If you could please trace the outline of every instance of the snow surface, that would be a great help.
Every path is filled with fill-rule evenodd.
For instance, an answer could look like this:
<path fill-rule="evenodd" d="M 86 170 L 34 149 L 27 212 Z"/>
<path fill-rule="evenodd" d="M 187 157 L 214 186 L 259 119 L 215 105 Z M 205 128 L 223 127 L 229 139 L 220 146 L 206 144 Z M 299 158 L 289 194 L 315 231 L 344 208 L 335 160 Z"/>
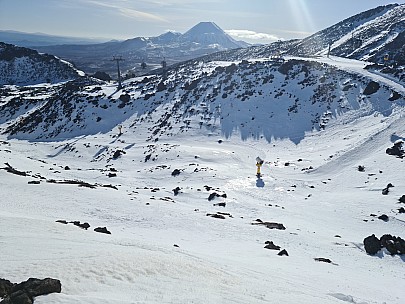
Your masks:
<path fill-rule="evenodd" d="M 144 139 L 149 136 L 148 123 L 131 129 L 132 117 L 122 123 L 124 133 L 119 137 L 117 126 L 105 133 L 79 136 L 68 140 L 41 142 L 11 139 L 1 134 L 0 141 L 1 166 L 6 163 L 21 171 L 30 172 L 28 177 L 15 175 L 0 169 L 0 277 L 19 283 L 31 277 L 53 277 L 62 281 L 62 293 L 38 297 L 34 303 L 270 303 L 330 304 L 334 303 L 403 304 L 405 297 L 404 256 L 391 256 L 385 250 L 374 256 L 367 255 L 362 244 L 364 238 L 372 234 L 378 237 L 388 234 L 404 237 L 405 217 L 397 212 L 398 198 L 405 194 L 404 160 L 386 154 L 385 149 L 392 146 L 396 140 L 405 138 L 405 119 L 403 106 L 396 106 L 388 115 L 352 110 L 332 119 L 326 130 L 307 132 L 297 145 L 288 139 L 271 140 L 243 138 L 237 129 L 224 140 L 222 130 L 213 128 L 210 132 L 197 128 L 151 143 Z M 48 181 L 78 180 L 97 185 L 114 185 L 117 189 L 99 186 L 94 189 L 68 184 L 51 183 Z M 257 219 L 284 224 L 286 230 L 272 230 L 260 225 L 252 225 Z M 289 256 L 277 256 L 278 251 L 263 249 L 267 240 L 288 251 Z M 59 220 L 89 222 L 91 229 L 83 230 L 71 224 L 55 223 Z M 257 155 L 265 160 L 262 179 L 255 178 Z M 368 74 L 351 61 L 345 61 L 346 68 Z M 95 233 L 92 228 L 105 226 L 112 235 Z M 218 212 L 230 213 L 223 219 L 206 216 Z M 381 191 L 389 183 L 394 184 L 388 195 L 382 196 Z M 218 197 L 211 201 L 206 198 L 214 191 L 227 197 Z M 126 152 L 114 160 L 111 153 L 119 149 Z M 387 223 L 370 214 L 390 216 Z M 165 112 L 164 105 L 156 109 L 156 118 Z M 314 261 L 321 257 L 331 259 L 331 264 Z M 108 95 L 114 90 L 106 85 L 103 89 Z M 393 84 L 381 76 L 375 76 L 388 85 Z M 176 197 L 171 189 L 180 187 L 180 192 Z M 116 169 L 117 176 L 109 178 L 112 168 Z M 179 176 L 171 176 L 174 169 L 180 169 Z M 358 165 L 365 166 L 365 172 L 358 172 Z M 116 112 L 109 118 L 116 122 Z M 327 61 L 342 62 L 335 57 Z M 38 180 L 41 184 L 27 184 Z"/>

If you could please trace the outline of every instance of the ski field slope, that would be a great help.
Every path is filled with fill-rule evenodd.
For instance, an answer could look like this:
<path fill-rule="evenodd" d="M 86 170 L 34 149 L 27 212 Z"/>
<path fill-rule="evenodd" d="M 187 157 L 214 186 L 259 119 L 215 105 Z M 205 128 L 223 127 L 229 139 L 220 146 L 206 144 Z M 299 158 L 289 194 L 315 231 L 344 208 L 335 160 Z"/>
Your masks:
<path fill-rule="evenodd" d="M 262 112 L 275 110 L 266 104 L 255 103 L 260 97 L 240 102 L 230 94 L 233 109 L 220 94 L 212 103 L 223 111 L 211 119 L 209 128 L 199 125 L 199 119 L 192 116 L 186 132 L 173 122 L 171 131 L 151 140 L 156 123 L 167 114 L 167 109 L 176 110 L 169 102 L 157 102 L 165 96 L 159 92 L 148 101 L 137 99 L 141 92 L 130 91 L 134 111 L 110 108 L 109 117 L 103 117 L 103 128 L 100 132 L 88 125 L 80 136 L 68 130 L 58 134 L 58 139 L 37 140 L 38 130 L 24 139 L 23 133 L 3 134 L 0 139 L 1 168 L 6 163 L 27 175 L 21 176 L 0 169 L 0 277 L 17 283 L 31 277 L 60 279 L 63 293 L 37 297 L 34 303 L 112 303 L 289 303 L 311 304 L 315 303 L 402 304 L 405 298 L 404 256 L 392 255 L 383 249 L 375 256 L 366 255 L 362 239 L 374 233 L 378 238 L 387 233 L 404 238 L 405 216 L 397 211 L 402 205 L 397 201 L 405 193 L 404 160 L 384 153 L 397 139 L 405 139 L 404 99 L 385 103 L 391 87 L 403 94 L 404 88 L 380 75 L 372 75 L 358 68 L 358 62 L 347 61 L 338 68 L 380 82 L 385 88 L 371 96 L 361 96 L 356 106 L 350 98 L 347 110 L 334 112 L 324 129 L 310 128 L 298 118 L 291 120 L 298 138 L 293 134 L 271 138 L 259 133 L 246 137 L 243 129 L 226 125 L 227 119 L 219 119 L 240 110 L 253 113 L 235 115 L 235 126 L 244 121 L 251 130 L 266 124 L 268 129 L 279 128 L 277 120 L 266 120 Z M 55 222 L 57 220 L 88 222 L 92 226 L 87 230 Z M 257 155 L 265 160 L 261 178 L 256 177 L 255 159 Z M 285 229 L 269 229 L 259 221 L 282 224 Z M 16 122 L 18 115 L 0 125 L 3 132 Z M 169 98 L 180 98 L 182 90 L 174 86 Z M 197 69 L 206 76 L 215 68 L 208 65 Z M 267 240 L 281 247 L 277 250 L 264 249 Z M 110 96 L 117 94 L 107 84 L 100 88 Z M 94 232 L 95 227 L 107 227 L 111 235 Z M 339 58 L 320 58 L 319 63 L 339 62 Z M 386 196 L 380 192 L 389 182 L 394 185 Z M 299 89 L 287 85 L 285 89 L 299 97 Z M 382 214 L 388 215 L 388 222 L 377 219 Z M 148 114 L 145 104 L 156 104 Z M 288 252 L 288 256 L 278 256 L 282 248 Z M 330 259 L 331 263 L 319 262 L 316 258 Z M 118 136 L 118 124 L 122 125 L 123 134 Z M 44 132 L 53 134 L 50 124 Z M 214 63 L 228 67 L 232 63 Z M 124 119 L 117 122 L 120 112 Z M 364 165 L 363 173 L 357 169 Z"/>

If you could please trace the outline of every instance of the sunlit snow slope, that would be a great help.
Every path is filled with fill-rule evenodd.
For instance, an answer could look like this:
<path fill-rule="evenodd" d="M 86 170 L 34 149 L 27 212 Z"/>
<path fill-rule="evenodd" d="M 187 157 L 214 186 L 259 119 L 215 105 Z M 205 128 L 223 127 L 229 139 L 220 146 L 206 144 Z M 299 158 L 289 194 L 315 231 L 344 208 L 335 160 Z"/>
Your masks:
<path fill-rule="evenodd" d="M 166 75 L 132 79 L 126 82 L 123 90 L 117 91 L 112 85 L 86 78 L 64 84 L 27 87 L 6 86 L 1 89 L 0 128 L 2 134 L 0 144 L 0 190 L 0 277 L 17 283 L 32 277 L 52 277 L 61 280 L 63 293 L 37 297 L 35 303 L 271 303 L 329 304 L 336 303 L 401 304 L 404 299 L 404 256 L 390 254 L 384 249 L 372 257 L 364 251 L 363 239 L 370 235 L 390 234 L 404 238 L 405 219 L 398 199 L 405 194 L 403 177 L 404 160 L 385 153 L 386 149 L 405 137 L 404 87 L 391 79 L 363 70 L 360 63 L 335 57 L 314 59 L 294 57 L 282 63 L 267 59 L 232 62 L 196 62 L 169 70 Z M 55 220 L 88 222 L 91 227 L 87 230 Z M 256 178 L 256 156 L 263 158 L 262 178 Z M 95 227 L 107 227 L 111 235 L 94 232 Z M 385 196 L 381 191 L 389 182 L 394 185 Z M 264 248 L 269 241 L 280 248 L 273 250 Z M 10 172 L 8 165 L 23 174 Z M 289 256 L 278 255 L 284 248 Z M 387 214 L 387 222 L 377 218 Z"/>

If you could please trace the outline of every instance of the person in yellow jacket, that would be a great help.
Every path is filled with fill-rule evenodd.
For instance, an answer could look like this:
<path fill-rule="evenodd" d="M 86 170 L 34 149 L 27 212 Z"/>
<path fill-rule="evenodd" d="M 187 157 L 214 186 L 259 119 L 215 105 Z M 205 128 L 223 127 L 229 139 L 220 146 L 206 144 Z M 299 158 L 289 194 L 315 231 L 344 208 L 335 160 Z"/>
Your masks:
<path fill-rule="evenodd" d="M 264 161 L 265 160 L 263 160 L 259 157 L 256 158 L 257 174 L 256 172 L 257 177 L 260 177 L 261 175 L 261 166 L 263 165 Z"/>

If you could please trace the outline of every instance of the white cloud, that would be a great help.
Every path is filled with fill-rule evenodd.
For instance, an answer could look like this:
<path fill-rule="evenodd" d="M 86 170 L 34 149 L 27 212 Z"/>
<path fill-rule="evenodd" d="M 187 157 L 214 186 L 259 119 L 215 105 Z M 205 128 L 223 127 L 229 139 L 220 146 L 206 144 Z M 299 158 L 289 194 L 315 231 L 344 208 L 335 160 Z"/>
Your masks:
<path fill-rule="evenodd" d="M 265 33 L 259 33 L 254 31 L 248 30 L 226 30 L 225 32 L 229 35 L 236 39 L 246 40 L 255 41 L 258 43 L 265 43 L 272 42 L 280 40 L 282 40 L 281 38 L 274 35 L 269 34 Z"/>
<path fill-rule="evenodd" d="M 86 2 L 97 6 L 106 8 L 114 10 L 119 14 L 122 16 L 135 19 L 142 19 L 146 21 L 153 21 L 168 22 L 165 19 L 157 15 L 142 11 L 136 10 L 128 7 L 124 7 L 127 5 L 126 1 L 121 1 L 114 3 L 114 1 L 92 0 L 87 0 Z"/>

